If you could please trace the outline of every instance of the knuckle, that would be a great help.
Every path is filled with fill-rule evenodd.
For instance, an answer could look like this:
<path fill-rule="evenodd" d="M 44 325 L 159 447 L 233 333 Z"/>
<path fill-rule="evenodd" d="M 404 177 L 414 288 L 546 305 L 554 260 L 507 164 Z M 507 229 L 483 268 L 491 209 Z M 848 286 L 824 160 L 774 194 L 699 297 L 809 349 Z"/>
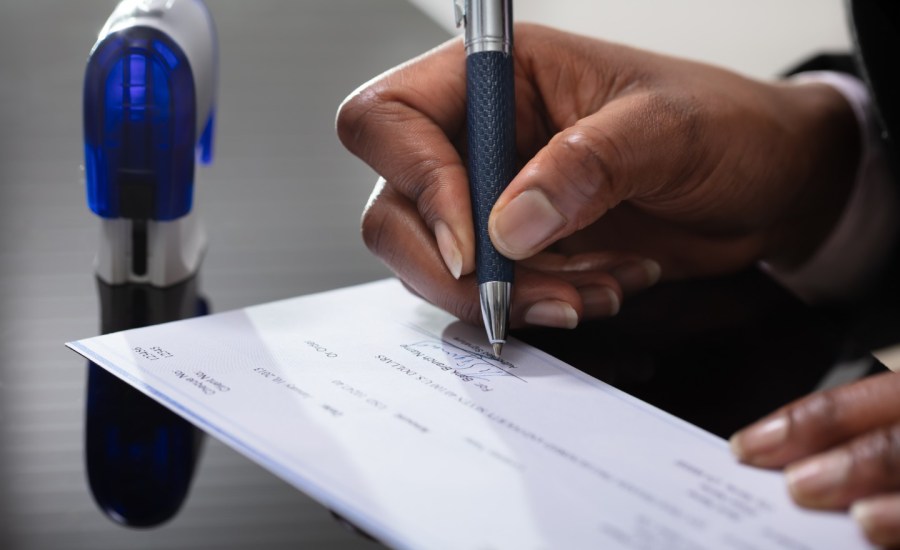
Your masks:
<path fill-rule="evenodd" d="M 377 255 L 381 249 L 384 233 L 384 228 L 387 217 L 378 204 L 374 204 L 364 212 L 361 221 L 361 233 L 364 243 L 370 251 Z"/>
<path fill-rule="evenodd" d="M 790 409 L 788 415 L 790 426 L 790 432 L 793 437 L 804 439 L 799 443 L 821 445 L 840 438 L 843 430 L 841 425 L 842 421 L 839 407 L 834 393 L 829 391 L 816 393 Z"/>
<path fill-rule="evenodd" d="M 860 467 L 868 469 L 871 475 L 881 480 L 889 482 L 894 487 L 900 485 L 900 423 L 892 426 L 879 428 L 860 439 L 854 447 L 854 455 L 855 461 Z"/>
<path fill-rule="evenodd" d="M 391 105 L 395 102 L 382 84 L 376 82 L 365 86 L 355 91 L 343 101 L 338 110 L 335 122 L 337 134 L 342 144 L 351 151 L 356 152 L 363 149 L 367 140 L 366 135 L 371 124 L 377 122 L 393 111 Z"/>
<path fill-rule="evenodd" d="M 602 211 L 613 207 L 618 201 L 616 192 L 618 167 L 625 164 L 622 159 L 626 156 L 622 143 L 615 141 L 605 132 L 587 125 L 579 125 L 559 134 L 553 138 L 556 146 L 550 150 L 557 151 L 554 160 L 559 172 L 567 177 L 567 192 L 571 193 L 576 202 L 601 206 Z M 579 230 L 594 220 L 589 217 L 581 217 L 574 220 Z"/>
<path fill-rule="evenodd" d="M 884 474 L 887 479 L 891 480 L 895 487 L 900 481 L 900 424 L 884 429 L 882 434 L 884 449 L 881 458 L 881 465 Z"/>
<path fill-rule="evenodd" d="M 349 147 L 355 140 L 358 135 L 358 131 L 363 121 L 364 114 L 370 110 L 372 98 L 367 89 L 355 91 L 342 102 L 338 109 L 335 124 L 339 138 L 344 145 Z"/>
<path fill-rule="evenodd" d="M 430 226 L 438 219 L 446 217 L 448 209 L 459 207 L 460 194 L 458 186 L 465 188 L 466 177 L 464 168 L 462 164 L 449 163 L 441 159 L 418 159 L 411 168 L 400 175 L 392 182 L 397 192 L 414 204 L 421 218 Z"/>
<path fill-rule="evenodd" d="M 391 206 L 386 203 L 390 192 L 386 183 L 383 179 L 379 179 L 362 214 L 361 221 L 361 234 L 364 243 L 371 252 L 380 257 L 385 243 L 391 239 L 386 235 L 388 231 L 387 223 L 389 219 Z"/>
<path fill-rule="evenodd" d="M 406 184 L 412 199 L 423 219 L 429 221 L 436 218 L 445 186 L 445 179 L 442 174 L 442 166 L 435 162 L 424 162 L 419 165 L 419 172 L 415 182 L 411 181 Z"/>

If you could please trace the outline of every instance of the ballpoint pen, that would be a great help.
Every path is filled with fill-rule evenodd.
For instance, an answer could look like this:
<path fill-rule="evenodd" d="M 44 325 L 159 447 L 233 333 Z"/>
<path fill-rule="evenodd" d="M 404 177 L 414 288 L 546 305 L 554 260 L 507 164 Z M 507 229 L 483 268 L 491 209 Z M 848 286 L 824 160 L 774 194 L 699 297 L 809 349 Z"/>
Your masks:
<path fill-rule="evenodd" d="M 488 231 L 488 220 L 494 204 L 515 174 L 515 103 L 513 61 L 512 0 L 454 0 L 457 25 L 465 24 L 467 101 L 468 172 L 476 241 L 476 270 L 482 314 L 488 338 L 495 356 L 499 357 L 507 334 L 514 266 L 512 261 L 500 254 L 492 244 Z"/>

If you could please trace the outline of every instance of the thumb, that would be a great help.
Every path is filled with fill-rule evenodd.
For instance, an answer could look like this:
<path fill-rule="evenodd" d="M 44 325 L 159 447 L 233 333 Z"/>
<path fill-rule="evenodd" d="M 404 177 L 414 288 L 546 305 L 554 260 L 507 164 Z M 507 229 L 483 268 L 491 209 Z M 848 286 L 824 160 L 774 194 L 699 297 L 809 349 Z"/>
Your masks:
<path fill-rule="evenodd" d="M 516 260 L 531 257 L 553 243 L 593 223 L 611 208 L 624 200 L 645 196 L 661 186 L 672 175 L 683 173 L 683 168 L 679 169 L 674 143 L 684 143 L 686 136 L 671 115 L 663 108 L 654 109 L 647 97 L 618 99 L 555 135 L 524 167 L 510 183 L 495 205 L 489 223 L 489 231 L 494 245 L 503 255 Z"/>

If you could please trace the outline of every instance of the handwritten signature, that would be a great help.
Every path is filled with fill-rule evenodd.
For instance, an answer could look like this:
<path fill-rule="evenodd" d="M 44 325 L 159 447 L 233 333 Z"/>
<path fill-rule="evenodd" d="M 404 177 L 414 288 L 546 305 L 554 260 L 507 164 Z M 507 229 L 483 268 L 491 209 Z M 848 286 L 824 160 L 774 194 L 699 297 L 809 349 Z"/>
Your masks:
<path fill-rule="evenodd" d="M 465 381 L 484 380 L 500 377 L 515 377 L 514 375 L 502 368 L 493 364 L 479 354 L 465 351 L 441 342 L 430 340 L 426 340 L 401 346 L 404 349 L 446 371 L 451 371 Z"/>

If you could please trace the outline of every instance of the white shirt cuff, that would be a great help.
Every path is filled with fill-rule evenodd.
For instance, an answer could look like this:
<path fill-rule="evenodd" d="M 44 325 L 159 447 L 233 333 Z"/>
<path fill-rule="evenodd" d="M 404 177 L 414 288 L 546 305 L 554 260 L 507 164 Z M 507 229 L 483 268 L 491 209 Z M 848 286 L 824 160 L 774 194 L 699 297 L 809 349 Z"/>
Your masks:
<path fill-rule="evenodd" d="M 843 95 L 855 113 L 859 125 L 861 140 L 861 160 L 857 171 L 854 185 L 843 213 L 831 233 L 809 260 L 799 267 L 789 270 L 775 268 L 763 262 L 760 266 L 780 283 L 808 303 L 852 302 L 865 296 L 877 280 L 885 267 L 898 236 L 898 192 L 890 178 L 869 93 L 862 81 L 849 74 L 823 71 L 801 73 L 792 77 L 794 82 L 818 82 L 830 85 Z"/>

